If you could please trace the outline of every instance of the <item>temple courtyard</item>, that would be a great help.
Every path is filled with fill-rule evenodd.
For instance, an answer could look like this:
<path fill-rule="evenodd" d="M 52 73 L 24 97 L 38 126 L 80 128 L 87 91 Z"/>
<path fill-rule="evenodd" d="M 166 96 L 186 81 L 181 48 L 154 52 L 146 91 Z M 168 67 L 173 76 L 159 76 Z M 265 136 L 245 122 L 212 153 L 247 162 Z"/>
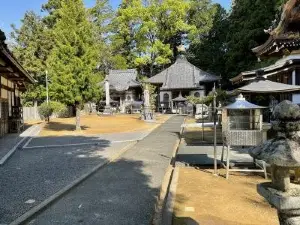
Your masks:
<path fill-rule="evenodd" d="M 183 128 L 185 123 L 191 124 L 185 116 L 175 115 L 158 115 L 155 122 L 149 123 L 139 120 L 138 115 L 118 115 L 109 117 L 105 116 L 90 115 L 82 116 L 81 122 L 82 128 L 81 132 L 75 131 L 74 118 L 62 119 L 52 119 L 49 124 L 33 121 L 27 123 L 32 125 L 31 129 L 41 128 L 15 138 L 26 138 L 7 161 L 0 168 L 1 177 L 0 200 L 0 223 L 5 224 L 24 222 L 32 224 L 147 224 L 154 219 L 156 214 L 154 209 L 158 202 L 157 197 L 168 190 L 161 187 L 167 187 L 171 165 L 175 165 L 175 169 L 178 173 L 178 181 L 176 185 L 176 195 L 172 212 L 173 224 L 220 224 L 231 225 L 235 224 L 248 225 L 242 218 L 251 217 L 260 224 L 277 225 L 276 212 L 256 193 L 256 184 L 264 180 L 257 174 L 242 175 L 237 173 L 232 175 L 229 181 L 222 176 L 216 177 L 212 175 L 212 171 L 200 169 L 188 161 L 191 151 L 203 156 L 207 162 L 211 164 L 211 146 L 201 146 L 190 136 L 201 139 L 201 128 Z M 206 164 L 200 156 L 198 163 Z M 174 157 L 178 147 L 179 151 L 175 162 Z M 268 217 L 262 216 L 262 210 Z M 208 128 L 204 131 L 212 132 Z"/>

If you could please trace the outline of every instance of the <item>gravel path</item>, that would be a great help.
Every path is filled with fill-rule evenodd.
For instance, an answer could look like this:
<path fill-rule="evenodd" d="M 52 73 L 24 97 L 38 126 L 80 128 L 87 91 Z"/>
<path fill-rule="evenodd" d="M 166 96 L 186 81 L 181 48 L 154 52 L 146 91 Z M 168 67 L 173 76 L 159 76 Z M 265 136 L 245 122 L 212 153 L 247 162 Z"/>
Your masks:
<path fill-rule="evenodd" d="M 148 136 L 130 149 L 118 160 L 103 168 L 74 189 L 43 212 L 28 224 L 48 225 L 61 224 L 59 225 L 70 224 L 82 224 L 91 225 L 95 224 L 112 225 L 149 225 L 153 215 L 155 202 L 166 170 L 170 162 L 174 146 L 178 138 L 180 127 L 184 118 L 180 116 L 175 116 L 170 119 L 160 127 L 155 130 Z"/>
<path fill-rule="evenodd" d="M 130 143 L 117 143 L 113 144 L 108 141 L 103 140 L 103 146 L 94 145 L 90 146 L 69 147 L 59 148 L 52 148 L 26 149 L 17 151 L 14 155 L 4 166 L 0 168 L 0 224 L 7 224 L 30 209 L 74 180 L 87 172 L 92 168 L 113 155 Z"/>

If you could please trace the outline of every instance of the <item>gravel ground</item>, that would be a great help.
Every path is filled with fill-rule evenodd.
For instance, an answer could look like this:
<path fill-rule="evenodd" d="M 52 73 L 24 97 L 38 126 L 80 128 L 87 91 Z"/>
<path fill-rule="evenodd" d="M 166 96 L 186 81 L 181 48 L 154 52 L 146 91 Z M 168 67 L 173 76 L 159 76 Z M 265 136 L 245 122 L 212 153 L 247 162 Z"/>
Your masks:
<path fill-rule="evenodd" d="M 37 149 L 26 149 L 16 152 L 12 158 L 2 167 L 0 167 L 0 224 L 5 224 L 9 223 L 24 213 L 74 180 L 87 172 L 92 168 L 119 151 L 130 143 L 117 143 L 113 144 L 108 141 L 103 141 L 104 145 L 100 146 L 95 145 L 89 146 Z"/>
<path fill-rule="evenodd" d="M 110 164 L 97 172 L 47 209 L 28 224 L 47 225 L 52 225 L 56 224 L 63 225 L 68 224 L 72 225 L 76 224 L 97 225 L 101 224 L 106 225 L 149 225 L 153 215 L 155 202 L 166 170 L 170 162 L 176 141 L 180 130 L 180 126 L 183 121 L 183 117 L 177 116 L 170 119 L 160 127 L 155 130 L 148 136 L 130 149 L 118 160 Z"/>

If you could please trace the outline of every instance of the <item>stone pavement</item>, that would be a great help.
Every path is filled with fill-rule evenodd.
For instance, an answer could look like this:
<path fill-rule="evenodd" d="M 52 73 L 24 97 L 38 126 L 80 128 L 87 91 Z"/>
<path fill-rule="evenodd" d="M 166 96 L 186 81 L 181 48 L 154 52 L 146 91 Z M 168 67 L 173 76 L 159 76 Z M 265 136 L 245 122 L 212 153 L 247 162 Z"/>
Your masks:
<path fill-rule="evenodd" d="M 69 224 L 84 224 L 91 225 L 95 224 L 124 225 L 149 225 L 154 212 L 154 206 L 167 168 L 170 163 L 175 144 L 179 137 L 180 127 L 183 121 L 184 117 L 180 116 L 174 116 L 161 126 L 156 129 L 145 138 L 130 149 L 118 160 L 108 165 L 96 173 L 71 191 L 27 224 L 49 225 L 60 224 L 60 225 Z"/>
<path fill-rule="evenodd" d="M 183 141 L 182 141 L 179 147 L 178 153 L 176 159 L 176 164 L 177 166 L 200 165 L 206 166 L 213 165 L 214 161 L 214 146 L 211 144 L 188 144 Z M 248 163 L 253 162 L 253 158 L 248 154 L 248 151 L 245 147 L 244 149 L 240 147 L 238 148 L 232 148 L 230 157 L 230 161 L 233 163 L 237 162 L 242 163 Z M 218 161 L 220 161 L 222 152 L 222 145 L 218 144 L 217 147 L 217 153 Z M 224 161 L 226 158 L 226 146 L 225 148 Z"/>

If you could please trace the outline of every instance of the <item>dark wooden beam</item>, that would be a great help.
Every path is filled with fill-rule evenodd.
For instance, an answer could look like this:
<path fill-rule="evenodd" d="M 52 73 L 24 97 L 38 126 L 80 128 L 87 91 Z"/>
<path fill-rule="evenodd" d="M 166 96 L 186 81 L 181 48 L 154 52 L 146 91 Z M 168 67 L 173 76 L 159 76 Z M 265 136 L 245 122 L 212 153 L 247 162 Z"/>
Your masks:
<path fill-rule="evenodd" d="M 9 72 L 13 73 L 15 71 L 10 67 L 2 67 L 4 66 L 0 67 L 0 72 Z"/>

